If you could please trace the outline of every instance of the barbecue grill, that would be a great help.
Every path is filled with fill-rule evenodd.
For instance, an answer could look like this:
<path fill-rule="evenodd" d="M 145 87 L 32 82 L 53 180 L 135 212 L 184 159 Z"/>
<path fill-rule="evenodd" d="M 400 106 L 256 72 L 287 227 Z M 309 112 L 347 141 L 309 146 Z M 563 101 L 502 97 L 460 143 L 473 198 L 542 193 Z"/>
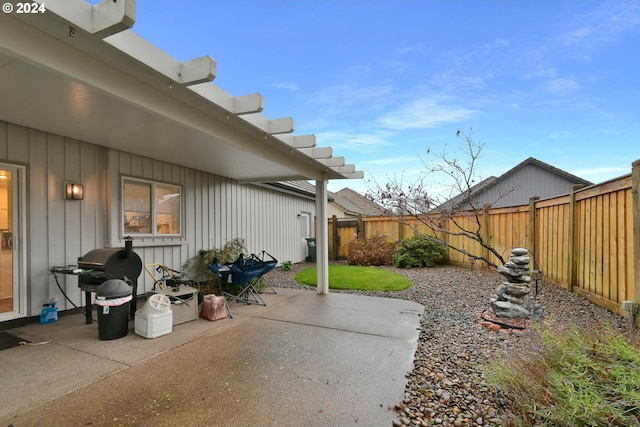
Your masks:
<path fill-rule="evenodd" d="M 130 318 L 135 318 L 137 290 L 137 280 L 142 270 L 142 262 L 140 257 L 133 251 L 131 239 L 125 239 L 125 248 L 102 248 L 91 250 L 83 256 L 78 258 L 78 268 L 82 270 L 78 275 L 78 285 L 85 294 L 86 323 L 92 323 L 91 314 L 91 292 L 97 292 L 102 284 L 108 280 L 113 279 L 129 280 L 133 286 L 133 302 L 130 308 Z"/>

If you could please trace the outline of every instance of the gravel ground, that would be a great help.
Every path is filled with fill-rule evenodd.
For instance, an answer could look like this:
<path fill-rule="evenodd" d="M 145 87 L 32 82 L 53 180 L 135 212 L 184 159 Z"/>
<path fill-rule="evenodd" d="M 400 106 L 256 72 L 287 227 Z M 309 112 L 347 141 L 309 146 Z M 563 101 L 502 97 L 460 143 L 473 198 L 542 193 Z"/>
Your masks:
<path fill-rule="evenodd" d="M 411 288 L 398 292 L 349 292 L 364 295 L 399 298 L 415 301 L 426 307 L 421 322 L 422 327 L 414 359 L 414 370 L 408 374 L 404 400 L 392 408 L 398 416 L 393 425 L 432 426 L 509 426 L 513 417 L 508 399 L 500 392 L 488 386 L 479 366 L 503 352 L 521 351 L 533 345 L 536 335 L 529 321 L 520 321 L 526 328 L 522 331 L 507 330 L 493 331 L 480 325 L 482 311 L 489 308 L 490 298 L 504 278 L 494 270 L 472 270 L 451 266 L 407 270 L 385 267 L 409 278 L 413 284 Z M 541 305 L 545 322 L 561 328 L 576 325 L 587 328 L 593 328 L 606 324 L 635 340 L 640 339 L 640 333 L 632 328 L 628 320 L 552 284 L 541 284 L 533 302 Z M 300 287 L 294 279 L 295 273 L 311 264 L 299 263 L 289 273 L 277 268 L 267 276 L 269 281 L 279 287 Z"/>

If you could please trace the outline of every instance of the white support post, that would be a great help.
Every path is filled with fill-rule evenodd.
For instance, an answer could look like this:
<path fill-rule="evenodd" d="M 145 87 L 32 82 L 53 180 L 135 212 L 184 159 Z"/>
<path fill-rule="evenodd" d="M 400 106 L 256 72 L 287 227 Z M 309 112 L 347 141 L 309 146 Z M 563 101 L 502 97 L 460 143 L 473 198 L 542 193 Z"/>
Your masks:
<path fill-rule="evenodd" d="M 328 251 L 328 198 L 327 185 L 328 181 L 324 173 L 322 180 L 316 180 L 316 247 L 317 269 L 317 290 L 318 294 L 329 294 Z"/>

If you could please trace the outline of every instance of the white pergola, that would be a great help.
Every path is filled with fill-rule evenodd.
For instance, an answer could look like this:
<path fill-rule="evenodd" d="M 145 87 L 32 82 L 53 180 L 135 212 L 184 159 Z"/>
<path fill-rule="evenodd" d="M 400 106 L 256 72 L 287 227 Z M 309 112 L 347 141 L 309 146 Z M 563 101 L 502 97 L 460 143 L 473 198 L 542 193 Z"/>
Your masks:
<path fill-rule="evenodd" d="M 259 93 L 235 97 L 214 84 L 217 63 L 207 55 L 187 62 L 180 62 L 130 30 L 135 21 L 135 0 L 105 0 L 94 6 L 82 0 L 36 0 L 46 8 L 45 13 L 15 14 L 18 2 L 10 0 L 15 12 L 0 14 L 0 117 L 13 123 L 112 148 L 150 157 L 245 182 L 265 182 L 291 180 L 316 180 L 316 193 L 318 293 L 328 293 L 327 180 L 362 178 L 363 173 L 340 157 L 334 157 L 330 147 L 316 147 L 316 135 L 295 135 L 293 118 L 270 119 L 262 115 L 264 100 Z"/>

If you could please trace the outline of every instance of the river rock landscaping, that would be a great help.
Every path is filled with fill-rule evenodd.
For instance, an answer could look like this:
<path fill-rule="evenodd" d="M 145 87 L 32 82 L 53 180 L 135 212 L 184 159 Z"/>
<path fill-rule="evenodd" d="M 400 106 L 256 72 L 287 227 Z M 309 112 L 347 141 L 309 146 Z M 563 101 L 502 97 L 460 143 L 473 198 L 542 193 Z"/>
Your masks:
<path fill-rule="evenodd" d="M 421 320 L 421 330 L 415 353 L 413 370 L 407 373 L 404 399 L 391 408 L 397 415 L 394 426 L 508 426 L 513 425 L 512 404 L 506 396 L 486 382 L 481 366 L 504 352 L 524 351 L 536 344 L 537 333 L 531 321 L 519 319 L 503 320 L 508 324 L 519 328 L 502 327 L 490 313 L 490 305 L 497 286 L 503 279 L 496 270 L 470 269 L 452 266 L 441 266 L 432 268 L 399 269 L 391 267 L 383 267 L 408 277 L 414 285 L 410 288 L 396 292 L 331 291 L 336 292 L 350 292 L 364 295 L 412 300 L 425 306 L 425 310 Z M 601 328 L 606 325 L 640 343 L 640 333 L 633 329 L 629 320 L 553 284 L 540 284 L 538 295 L 531 295 L 532 301 L 540 306 L 542 322 L 555 328 L 563 329 L 575 326 L 582 328 Z M 292 271 L 274 270 L 266 278 L 277 287 L 302 287 L 294 280 L 295 272 L 312 264 L 303 263 L 295 265 Z"/>

